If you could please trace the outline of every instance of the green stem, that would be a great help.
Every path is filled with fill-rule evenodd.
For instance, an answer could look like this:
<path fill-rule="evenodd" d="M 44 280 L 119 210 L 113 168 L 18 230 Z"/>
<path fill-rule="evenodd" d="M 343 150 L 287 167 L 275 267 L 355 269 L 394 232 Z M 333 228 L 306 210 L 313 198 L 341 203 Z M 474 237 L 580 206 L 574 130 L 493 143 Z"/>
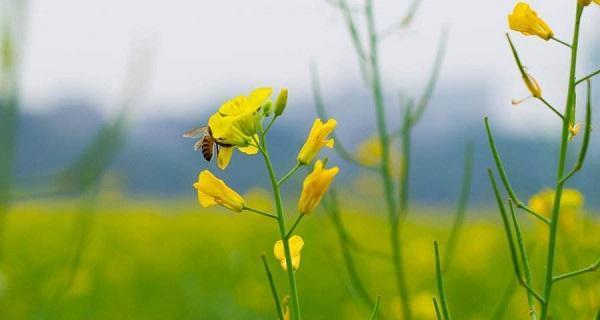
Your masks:
<path fill-rule="evenodd" d="M 381 296 L 378 296 L 372 313 L 370 317 L 370 320 L 376 320 L 378 316 L 378 312 L 380 305 Z"/>
<path fill-rule="evenodd" d="M 292 226 L 289 230 L 285 237 L 285 239 L 289 239 L 294 231 L 301 221 L 305 215 L 306 214 L 299 214 L 298 218 L 296 220 Z"/>
<path fill-rule="evenodd" d="M 438 303 L 435 297 L 433 299 L 433 303 L 436 316 L 436 319 L 439 320 L 443 320 L 443 318 L 440 311 Z"/>
<path fill-rule="evenodd" d="M 585 81 L 599 74 L 600 74 L 600 69 L 599 69 L 590 74 L 576 81 L 575 84 L 577 85 L 584 81 Z"/>
<path fill-rule="evenodd" d="M 563 179 L 568 148 L 569 134 L 569 126 L 574 115 L 573 111 L 575 103 L 575 75 L 576 71 L 580 24 L 583 7 L 578 4 L 577 5 L 571 52 L 570 72 L 568 83 L 568 91 L 565 112 L 566 119 L 563 123 L 562 134 L 562 138 L 557 171 L 557 184 L 555 190 L 555 195 L 549 232 L 549 237 L 547 257 L 544 281 L 543 297 L 547 304 L 542 305 L 541 316 L 541 320 L 547 320 L 548 316 L 553 282 L 553 271 L 554 267 L 557 232 L 558 228 L 561 202 L 564 183 Z"/>
<path fill-rule="evenodd" d="M 453 258 L 457 242 L 463 226 L 470 194 L 472 181 L 472 172 L 474 153 L 474 149 L 472 144 L 468 144 L 465 151 L 462 186 L 456 211 L 455 219 L 451 229 L 446 248 L 445 261 L 445 269 L 446 271 L 449 267 Z"/>
<path fill-rule="evenodd" d="M 489 125 L 489 120 L 485 116 L 484 121 L 490 147 L 494 160 L 495 164 L 500 175 L 501 180 L 506 190 L 514 204 L 519 208 L 529 213 L 546 224 L 550 224 L 550 221 L 546 218 L 535 212 L 527 206 L 521 201 L 517 198 L 516 194 L 512 188 L 505 169 L 499 154 L 496 147 L 494 138 Z"/>
<path fill-rule="evenodd" d="M 593 272 L 597 270 L 600 265 L 600 259 L 596 261 L 596 262 L 589 266 L 578 270 L 567 273 L 557 276 L 553 277 L 554 282 L 565 279 L 585 273 L 589 272 Z"/>
<path fill-rule="evenodd" d="M 262 254 L 261 258 L 263 263 L 268 280 L 275 304 L 275 305 L 279 320 L 284 320 L 284 316 L 283 311 L 279 297 L 270 269 L 266 260 L 265 254 Z"/>
<path fill-rule="evenodd" d="M 563 178 L 559 181 L 562 183 L 566 182 L 569 179 L 582 168 L 586 157 L 589 144 L 592 127 L 592 120 L 591 97 L 591 86 L 590 81 L 587 81 L 587 93 L 586 114 L 585 129 L 582 143 L 577 162 L 569 173 Z"/>
<path fill-rule="evenodd" d="M 542 97 L 537 98 L 537 99 L 544 103 L 547 107 L 564 121 L 564 116 L 557 110 L 548 102 Z"/>
<path fill-rule="evenodd" d="M 532 287 L 532 275 L 530 267 L 527 253 L 524 242 L 518 222 L 515 213 L 513 206 L 512 201 L 509 200 L 509 207 L 516 236 L 517 240 L 517 244 L 519 249 L 524 270 L 525 283 L 530 287 Z M 534 295 L 527 291 L 527 296 L 529 308 L 529 315 L 532 320 L 536 320 L 537 316 L 535 306 Z"/>
<path fill-rule="evenodd" d="M 388 212 L 388 219 L 390 223 L 390 236 L 396 280 L 402 305 L 403 320 L 411 320 L 412 316 L 410 300 L 403 269 L 403 261 L 400 244 L 399 233 L 398 214 L 394 195 L 392 177 L 390 171 L 390 157 L 389 142 L 384 103 L 378 59 L 378 44 L 373 9 L 373 0 L 367 0 L 365 10 L 366 8 L 367 26 L 369 35 L 371 80 L 370 82 L 375 104 L 376 118 L 377 125 L 381 148 L 381 173 L 382 181 L 385 192 L 385 196 Z"/>
<path fill-rule="evenodd" d="M 243 207 L 242 209 L 244 210 L 253 212 L 261 215 L 264 216 L 275 219 L 276 219 L 277 221 L 278 217 L 272 214 L 262 211 L 248 207 Z"/>
<path fill-rule="evenodd" d="M 268 152 L 265 139 L 263 135 L 262 144 L 257 144 L 262 155 L 268 172 L 273 191 L 277 213 L 277 217 L 281 239 L 283 243 L 284 251 L 286 260 L 287 272 L 291 298 L 291 306 L 292 308 L 291 313 L 292 319 L 297 320 L 301 319 L 297 287 L 296 282 L 289 243 L 286 238 L 286 234 L 285 219 L 282 201 L 281 192 L 278 184 L 276 175 L 270 158 Z"/>
<path fill-rule="evenodd" d="M 557 38 L 553 37 L 551 37 L 551 39 L 567 47 L 571 48 L 573 47 L 569 44 Z"/>
<path fill-rule="evenodd" d="M 296 171 L 303 165 L 299 162 L 296 162 L 295 166 L 283 177 L 276 183 L 280 186 L 287 180 L 296 173 Z"/>
<path fill-rule="evenodd" d="M 338 238 L 342 252 L 342 256 L 351 282 L 354 289 L 365 306 L 366 308 L 370 308 L 374 303 L 359 275 L 358 270 L 357 270 L 351 250 L 351 245 L 353 241 L 350 237 L 341 219 L 337 194 L 333 188 L 329 192 L 329 201 L 323 203 L 327 211 L 330 215 L 338 236 Z"/>
<path fill-rule="evenodd" d="M 441 264 L 439 254 L 439 250 L 437 241 L 434 241 L 435 263 L 438 292 L 440 300 L 442 312 L 445 320 L 451 320 L 451 318 L 449 310 L 445 291 L 444 286 L 442 275 Z"/>

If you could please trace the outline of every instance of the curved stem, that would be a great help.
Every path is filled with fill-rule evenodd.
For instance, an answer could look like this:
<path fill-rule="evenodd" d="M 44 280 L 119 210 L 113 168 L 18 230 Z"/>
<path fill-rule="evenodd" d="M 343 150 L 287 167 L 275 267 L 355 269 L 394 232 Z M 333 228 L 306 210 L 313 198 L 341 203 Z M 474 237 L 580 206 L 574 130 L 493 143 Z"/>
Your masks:
<path fill-rule="evenodd" d="M 404 275 L 403 264 L 399 235 L 399 218 L 393 188 L 392 176 L 390 170 L 390 160 L 389 139 L 387 129 L 385 110 L 378 59 L 378 45 L 373 10 L 373 0 L 367 0 L 366 5 L 367 26 L 369 35 L 370 54 L 371 84 L 375 105 L 377 125 L 381 148 L 381 165 L 380 169 L 381 173 L 382 181 L 384 187 L 390 225 L 390 239 L 397 285 L 400 295 L 402 306 L 403 320 L 412 320 L 412 315 L 409 295 Z"/>
<path fill-rule="evenodd" d="M 301 319 L 297 287 L 292 261 L 290 247 L 286 237 L 287 232 L 286 231 L 284 214 L 281 194 L 276 175 L 267 149 L 265 139 L 263 135 L 262 144 L 259 144 L 259 150 L 263 156 L 264 160 L 269 176 L 273 191 L 277 213 L 277 218 L 281 239 L 283 243 L 284 250 L 286 261 L 288 280 L 290 289 L 291 303 L 292 308 L 291 313 L 292 319 L 297 320 Z"/>
<path fill-rule="evenodd" d="M 543 297 L 546 303 L 542 305 L 541 316 L 542 320 L 548 319 L 548 315 L 553 281 L 553 272 L 557 233 L 558 228 L 561 202 L 564 183 L 563 179 L 565 168 L 568 147 L 569 135 L 569 128 L 571 120 L 574 115 L 575 97 L 575 77 L 577 61 L 577 56 L 581 15 L 583 11 L 583 7 L 578 4 L 577 5 L 571 52 L 570 72 L 568 83 L 568 91 L 565 112 L 566 119 L 563 123 L 561 145 L 557 173 L 557 184 L 555 190 L 555 194 L 551 220 L 549 231 L 549 238 L 544 281 Z"/>

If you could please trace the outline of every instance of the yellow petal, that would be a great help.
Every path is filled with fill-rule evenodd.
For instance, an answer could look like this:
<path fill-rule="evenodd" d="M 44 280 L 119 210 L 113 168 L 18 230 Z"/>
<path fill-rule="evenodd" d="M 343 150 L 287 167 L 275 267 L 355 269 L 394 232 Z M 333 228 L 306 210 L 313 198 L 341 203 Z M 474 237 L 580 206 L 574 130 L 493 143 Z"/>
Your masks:
<path fill-rule="evenodd" d="M 234 148 L 232 147 L 219 147 L 219 151 L 217 159 L 217 166 L 222 170 L 226 169 L 231 160 Z"/>
<path fill-rule="evenodd" d="M 518 2 L 515 6 L 512 13 L 508 17 L 508 21 L 510 29 L 523 33 L 525 35 L 534 35 L 548 41 L 553 35 L 552 29 L 547 25 L 545 21 L 538 17 L 537 13 L 527 4 L 523 2 Z"/>
<path fill-rule="evenodd" d="M 219 179 L 207 170 L 203 170 L 198 177 L 198 181 L 193 185 L 198 191 L 198 200 L 201 206 L 206 207 L 213 206 L 217 204 L 234 211 L 241 212 L 245 205 L 244 199 L 236 192 L 227 186 L 223 181 Z"/>
<path fill-rule="evenodd" d="M 334 178 L 339 173 L 339 168 L 335 167 L 328 169 L 323 169 L 323 162 L 320 160 L 316 160 L 313 171 L 306 177 L 303 183 L 303 187 L 298 204 L 298 211 L 302 214 L 308 214 L 317 206 L 328 189 Z"/>
<path fill-rule="evenodd" d="M 307 138 L 305 143 L 299 152 L 297 159 L 301 164 L 306 164 L 310 163 L 320 150 L 322 147 L 326 146 L 330 148 L 333 147 L 334 143 L 333 139 L 328 139 L 328 136 L 333 132 L 338 122 L 334 119 L 330 119 L 325 123 L 323 124 L 320 119 L 316 119 Z"/>
<path fill-rule="evenodd" d="M 295 235 L 290 237 L 288 241 L 292 263 L 294 271 L 298 269 L 300 264 L 301 256 L 301 251 L 304 245 L 303 239 L 299 235 Z M 277 240 L 274 246 L 274 256 L 280 261 L 281 267 L 285 270 L 287 270 L 287 266 L 285 254 L 285 250 L 284 245 L 282 240 Z"/>

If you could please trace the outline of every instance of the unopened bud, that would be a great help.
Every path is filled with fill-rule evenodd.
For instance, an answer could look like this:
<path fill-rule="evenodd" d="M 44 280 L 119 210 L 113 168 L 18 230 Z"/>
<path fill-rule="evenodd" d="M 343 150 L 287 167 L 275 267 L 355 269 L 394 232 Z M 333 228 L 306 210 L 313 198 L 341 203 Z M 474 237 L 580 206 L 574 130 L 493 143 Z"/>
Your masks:
<path fill-rule="evenodd" d="M 263 106 L 262 108 L 263 114 L 266 118 L 267 117 L 270 115 L 272 108 L 272 103 L 271 101 L 267 101 Z"/>
<path fill-rule="evenodd" d="M 287 88 L 282 88 L 276 100 L 275 105 L 274 112 L 275 116 L 280 116 L 283 112 L 287 104 L 288 92 Z"/>

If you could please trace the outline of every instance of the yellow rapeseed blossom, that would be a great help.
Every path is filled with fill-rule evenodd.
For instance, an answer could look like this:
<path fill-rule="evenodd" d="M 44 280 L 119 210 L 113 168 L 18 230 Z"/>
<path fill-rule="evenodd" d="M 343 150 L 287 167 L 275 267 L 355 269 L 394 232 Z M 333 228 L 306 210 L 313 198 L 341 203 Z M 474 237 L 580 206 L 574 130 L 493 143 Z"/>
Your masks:
<path fill-rule="evenodd" d="M 552 212 L 555 194 L 555 191 L 551 189 L 544 189 L 530 198 L 529 203 L 530 208 L 534 211 L 549 218 L 551 216 Z M 584 197 L 577 189 L 564 189 L 562 195 L 561 203 L 560 207 L 561 213 L 571 214 L 581 209 L 584 204 Z"/>
<path fill-rule="evenodd" d="M 339 168 L 335 167 L 328 169 L 324 169 L 324 165 L 321 160 L 317 160 L 312 171 L 305 179 L 303 183 L 303 187 L 298 204 L 298 209 L 301 214 L 308 214 L 318 205 L 334 178 L 339 173 Z"/>
<path fill-rule="evenodd" d="M 510 29 L 523 33 L 525 35 L 533 35 L 538 36 L 544 40 L 548 40 L 553 37 L 553 31 L 537 14 L 529 5 L 523 2 L 518 2 L 514 8 L 512 13 L 508 15 L 508 21 Z"/>
<path fill-rule="evenodd" d="M 221 180 L 216 177 L 208 170 L 203 170 L 198 177 L 198 181 L 193 186 L 198 190 L 198 200 L 201 206 L 206 208 L 216 205 L 220 205 L 224 207 L 237 212 L 241 212 L 245 205 L 244 199 L 236 192 L 230 188 Z"/>
<path fill-rule="evenodd" d="M 268 100 L 272 92 L 272 88 L 260 88 L 253 91 L 247 96 L 239 96 L 228 101 L 223 104 L 216 113 L 209 118 L 208 125 L 212 131 L 212 135 L 218 143 L 228 145 L 239 147 L 247 147 L 253 144 L 253 138 L 257 133 L 261 114 L 259 110 Z"/>
<path fill-rule="evenodd" d="M 290 237 L 288 241 L 290 249 L 293 270 L 295 271 L 299 268 L 301 257 L 301 251 L 304 245 L 303 239 L 299 235 L 295 235 Z M 287 271 L 287 267 L 283 241 L 278 239 L 274 246 L 274 253 L 275 257 L 279 260 L 282 268 Z"/>
<path fill-rule="evenodd" d="M 334 119 L 329 119 L 324 125 L 320 119 L 316 119 L 314 122 L 306 141 L 299 153 L 297 159 L 303 165 L 309 164 L 323 146 L 332 148 L 334 144 L 334 139 L 328 139 L 328 136 L 333 132 L 338 122 Z"/>

